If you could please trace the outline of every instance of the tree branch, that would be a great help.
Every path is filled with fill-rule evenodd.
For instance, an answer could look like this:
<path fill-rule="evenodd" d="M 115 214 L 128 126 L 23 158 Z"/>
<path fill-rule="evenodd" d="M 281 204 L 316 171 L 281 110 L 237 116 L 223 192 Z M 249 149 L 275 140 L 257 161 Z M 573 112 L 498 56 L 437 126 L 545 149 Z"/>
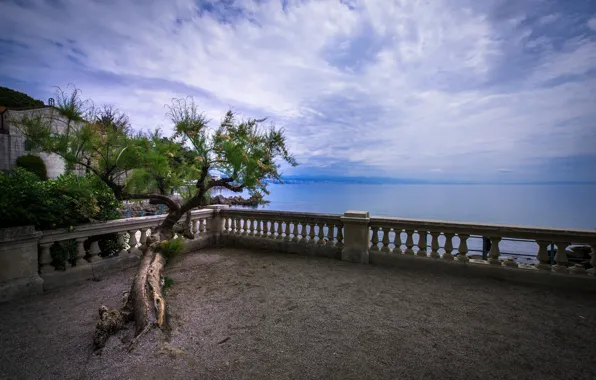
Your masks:
<path fill-rule="evenodd" d="M 171 210 L 180 211 L 180 206 L 173 200 L 167 196 L 155 194 L 125 194 L 122 199 L 148 199 L 150 204 L 163 204 L 167 206 Z"/>

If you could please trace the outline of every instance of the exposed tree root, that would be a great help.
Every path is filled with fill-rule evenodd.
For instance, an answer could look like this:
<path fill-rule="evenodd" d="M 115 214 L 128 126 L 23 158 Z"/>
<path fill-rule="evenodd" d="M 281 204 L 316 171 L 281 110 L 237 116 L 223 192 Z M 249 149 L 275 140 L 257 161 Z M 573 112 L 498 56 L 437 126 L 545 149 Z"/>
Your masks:
<path fill-rule="evenodd" d="M 122 309 L 110 309 L 102 305 L 99 310 L 100 319 L 97 323 L 93 341 L 96 349 L 104 347 L 108 338 L 122 329 L 131 321 L 135 321 L 135 336 L 129 347 L 129 351 L 133 349 L 138 339 L 154 324 L 161 328 L 165 327 L 166 303 L 162 293 L 163 279 L 162 275 L 166 260 L 156 249 L 162 235 L 159 230 L 147 240 L 147 248 L 142 257 L 130 291 L 124 301 Z"/>

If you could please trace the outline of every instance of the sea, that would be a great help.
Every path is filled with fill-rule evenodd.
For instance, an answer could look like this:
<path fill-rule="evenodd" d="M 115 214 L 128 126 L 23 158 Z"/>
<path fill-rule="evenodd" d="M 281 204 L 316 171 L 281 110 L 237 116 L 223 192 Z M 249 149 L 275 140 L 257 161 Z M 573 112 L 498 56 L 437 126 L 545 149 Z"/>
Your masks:
<path fill-rule="evenodd" d="M 269 184 L 270 194 L 265 197 L 270 202 L 257 208 L 262 209 L 341 214 L 349 210 L 368 211 L 371 216 L 384 216 L 468 222 L 579 229 L 596 229 L 596 184 L 413 184 L 370 184 L 327 182 L 307 182 L 287 184 Z M 537 246 L 535 242 L 513 241 L 502 241 L 500 247 L 504 255 L 510 254 L 518 256 L 518 261 L 534 262 Z M 470 251 L 482 251 L 482 239 L 469 239 Z"/>

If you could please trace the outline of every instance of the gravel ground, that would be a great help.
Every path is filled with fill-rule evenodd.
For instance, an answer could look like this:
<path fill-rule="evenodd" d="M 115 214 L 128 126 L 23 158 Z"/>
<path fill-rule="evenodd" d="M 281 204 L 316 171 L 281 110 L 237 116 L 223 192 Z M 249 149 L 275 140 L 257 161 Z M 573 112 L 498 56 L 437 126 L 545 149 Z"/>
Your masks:
<path fill-rule="evenodd" d="M 482 279 L 352 264 L 328 259 L 225 248 L 204 250 L 196 254 L 186 255 L 169 264 L 165 274 L 175 282 L 168 292 L 171 332 L 152 331 L 143 337 L 135 350 L 129 354 L 124 349 L 132 328 L 112 337 L 101 353 L 92 353 L 91 338 L 100 303 L 117 306 L 134 273 L 134 269 L 111 275 L 98 282 L 88 282 L 27 299 L 0 305 L 0 379 L 375 379 L 596 379 L 596 344 L 596 298 L 593 294 L 569 293 Z"/>

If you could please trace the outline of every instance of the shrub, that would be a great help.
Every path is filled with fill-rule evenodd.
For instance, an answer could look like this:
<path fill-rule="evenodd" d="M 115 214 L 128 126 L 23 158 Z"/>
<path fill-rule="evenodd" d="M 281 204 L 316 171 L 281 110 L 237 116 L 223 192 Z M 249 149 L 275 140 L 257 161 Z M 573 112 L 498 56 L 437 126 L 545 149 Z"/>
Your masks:
<path fill-rule="evenodd" d="M 47 173 L 45 164 L 42 158 L 34 155 L 30 154 L 18 157 L 16 161 L 16 166 L 24 169 L 37 175 L 40 180 L 48 180 Z"/>
<path fill-rule="evenodd" d="M 160 243 L 158 250 L 167 260 L 169 260 L 179 255 L 184 247 L 184 243 L 183 239 L 179 238 L 175 238 L 173 239 L 167 240 Z"/>
<path fill-rule="evenodd" d="M 79 177 L 73 174 L 65 174 L 54 180 L 40 181 L 36 175 L 21 168 L 15 168 L 9 172 L 0 174 L 0 192 L 2 196 L 0 200 L 0 228 L 27 225 L 34 225 L 39 229 L 70 227 L 80 224 L 98 220 L 109 220 L 118 218 L 118 202 L 108 187 L 94 177 Z"/>

